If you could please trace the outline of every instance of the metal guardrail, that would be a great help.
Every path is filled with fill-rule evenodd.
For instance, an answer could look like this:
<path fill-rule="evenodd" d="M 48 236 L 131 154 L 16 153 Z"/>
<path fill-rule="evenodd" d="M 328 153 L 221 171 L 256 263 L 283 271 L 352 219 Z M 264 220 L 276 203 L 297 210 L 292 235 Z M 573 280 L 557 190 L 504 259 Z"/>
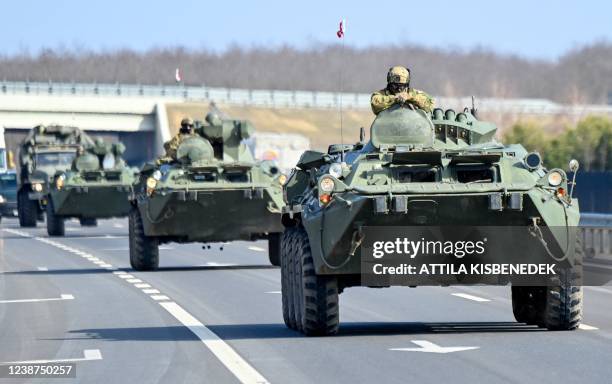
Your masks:
<path fill-rule="evenodd" d="M 370 109 L 370 94 L 276 90 L 259 90 L 239 89 L 199 86 L 163 85 L 75 83 L 12 82 L 0 82 L 0 94 L 29 94 L 38 95 L 140 97 L 181 99 L 189 101 L 214 101 L 219 103 L 235 105 L 262 106 L 277 108 L 310 108 L 333 109 L 341 107 L 351 109 Z M 534 114 L 562 114 L 575 115 L 598 114 L 612 114 L 612 105 L 575 105 L 569 106 L 558 104 L 546 99 L 517 99 L 477 98 L 477 106 L 481 111 L 492 112 Z M 462 108 L 471 104 L 471 97 L 436 97 L 437 105 L 445 107 Z"/>
<path fill-rule="evenodd" d="M 582 213 L 580 221 L 579 233 L 582 237 L 583 248 L 587 259 L 599 258 L 608 256 L 608 257 L 612 256 L 612 214 Z"/>

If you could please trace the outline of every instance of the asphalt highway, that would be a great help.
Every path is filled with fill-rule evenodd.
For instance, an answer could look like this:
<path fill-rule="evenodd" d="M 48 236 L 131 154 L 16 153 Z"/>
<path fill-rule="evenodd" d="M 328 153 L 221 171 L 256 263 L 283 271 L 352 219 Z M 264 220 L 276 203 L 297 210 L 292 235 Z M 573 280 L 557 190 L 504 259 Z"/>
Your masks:
<path fill-rule="evenodd" d="M 515 322 L 512 314 L 509 287 L 434 287 L 371 289 L 350 287 L 340 296 L 341 334 L 331 337 L 305 337 L 286 328 L 282 321 L 279 269 L 268 265 L 266 242 L 216 244 L 205 250 L 200 244 L 165 244 L 160 251 L 160 271 L 139 273 L 130 269 L 128 255 L 127 220 L 101 220 L 98 227 L 82 227 L 76 222 L 67 222 L 66 237 L 49 238 L 44 227 L 20 229 L 16 220 L 4 219 L 0 225 L 0 363 L 36 361 L 76 361 L 77 379 L 53 379 L 56 383 L 358 383 L 612 383 L 612 287 L 585 287 L 584 326 L 574 332 L 550 332 Z"/>

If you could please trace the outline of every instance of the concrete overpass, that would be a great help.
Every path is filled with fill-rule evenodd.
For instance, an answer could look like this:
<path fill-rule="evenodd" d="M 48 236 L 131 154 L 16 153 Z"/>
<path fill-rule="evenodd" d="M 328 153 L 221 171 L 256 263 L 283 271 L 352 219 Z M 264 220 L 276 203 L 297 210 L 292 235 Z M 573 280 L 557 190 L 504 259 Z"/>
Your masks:
<path fill-rule="evenodd" d="M 0 93 L 0 123 L 5 129 L 6 143 L 9 150 L 15 150 L 29 129 L 38 124 L 50 124 L 73 125 L 85 130 L 94 137 L 99 137 L 112 141 L 123 141 L 126 145 L 126 160 L 130 163 L 136 165 L 154 157 L 161 151 L 163 142 L 169 140 L 170 134 L 166 112 L 166 103 L 181 100 L 169 98 L 164 99 L 143 97 L 100 96 L 11 93 Z"/>

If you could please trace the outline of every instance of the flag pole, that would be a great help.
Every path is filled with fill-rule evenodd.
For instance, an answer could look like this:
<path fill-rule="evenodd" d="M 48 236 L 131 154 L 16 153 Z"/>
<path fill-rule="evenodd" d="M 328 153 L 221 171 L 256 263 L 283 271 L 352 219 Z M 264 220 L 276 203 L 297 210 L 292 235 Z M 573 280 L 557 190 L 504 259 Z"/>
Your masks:
<path fill-rule="evenodd" d="M 344 148 L 343 125 L 343 69 L 345 50 L 345 35 L 346 23 L 345 19 L 341 19 L 339 26 L 339 29 L 337 35 L 341 40 L 341 57 L 339 73 L 339 107 L 340 123 L 341 145 L 341 161 L 344 161 Z"/>

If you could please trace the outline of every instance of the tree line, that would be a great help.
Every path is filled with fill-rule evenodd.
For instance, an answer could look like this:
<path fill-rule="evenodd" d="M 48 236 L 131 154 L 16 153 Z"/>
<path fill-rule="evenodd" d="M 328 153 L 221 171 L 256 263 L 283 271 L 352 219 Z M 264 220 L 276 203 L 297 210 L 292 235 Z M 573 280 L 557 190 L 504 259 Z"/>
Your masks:
<path fill-rule="evenodd" d="M 288 46 L 275 48 L 234 46 L 221 53 L 206 49 L 189 49 L 182 47 L 156 48 L 144 51 L 125 49 L 110 51 L 94 51 L 83 48 L 49 48 L 33 54 L 26 51 L 11 55 L 0 55 L 0 80 L 154 84 L 173 84 L 176 67 L 181 69 L 185 84 L 236 88 L 363 92 L 367 92 L 384 87 L 386 70 L 393 65 L 406 65 L 412 69 L 412 85 L 435 95 L 448 96 L 509 97 L 545 98 L 568 104 L 607 103 L 612 86 L 612 42 L 602 41 L 572 49 L 555 60 L 528 59 L 520 56 L 497 53 L 489 49 L 475 48 L 470 50 L 433 48 L 417 45 L 380 46 L 364 48 L 347 47 L 343 50 L 339 45 L 323 45 L 300 49 Z"/>
<path fill-rule="evenodd" d="M 569 127 L 561 133 L 547 133 L 537 122 L 520 122 L 513 125 L 503 136 L 504 144 L 519 143 L 531 151 L 538 151 L 542 156 L 544 164 L 549 168 L 559 168 L 567 170 L 568 161 L 572 158 L 579 160 L 582 170 L 589 171 L 612 171 L 612 119 L 602 116 L 589 116 L 580 121 L 575 125 Z"/>

